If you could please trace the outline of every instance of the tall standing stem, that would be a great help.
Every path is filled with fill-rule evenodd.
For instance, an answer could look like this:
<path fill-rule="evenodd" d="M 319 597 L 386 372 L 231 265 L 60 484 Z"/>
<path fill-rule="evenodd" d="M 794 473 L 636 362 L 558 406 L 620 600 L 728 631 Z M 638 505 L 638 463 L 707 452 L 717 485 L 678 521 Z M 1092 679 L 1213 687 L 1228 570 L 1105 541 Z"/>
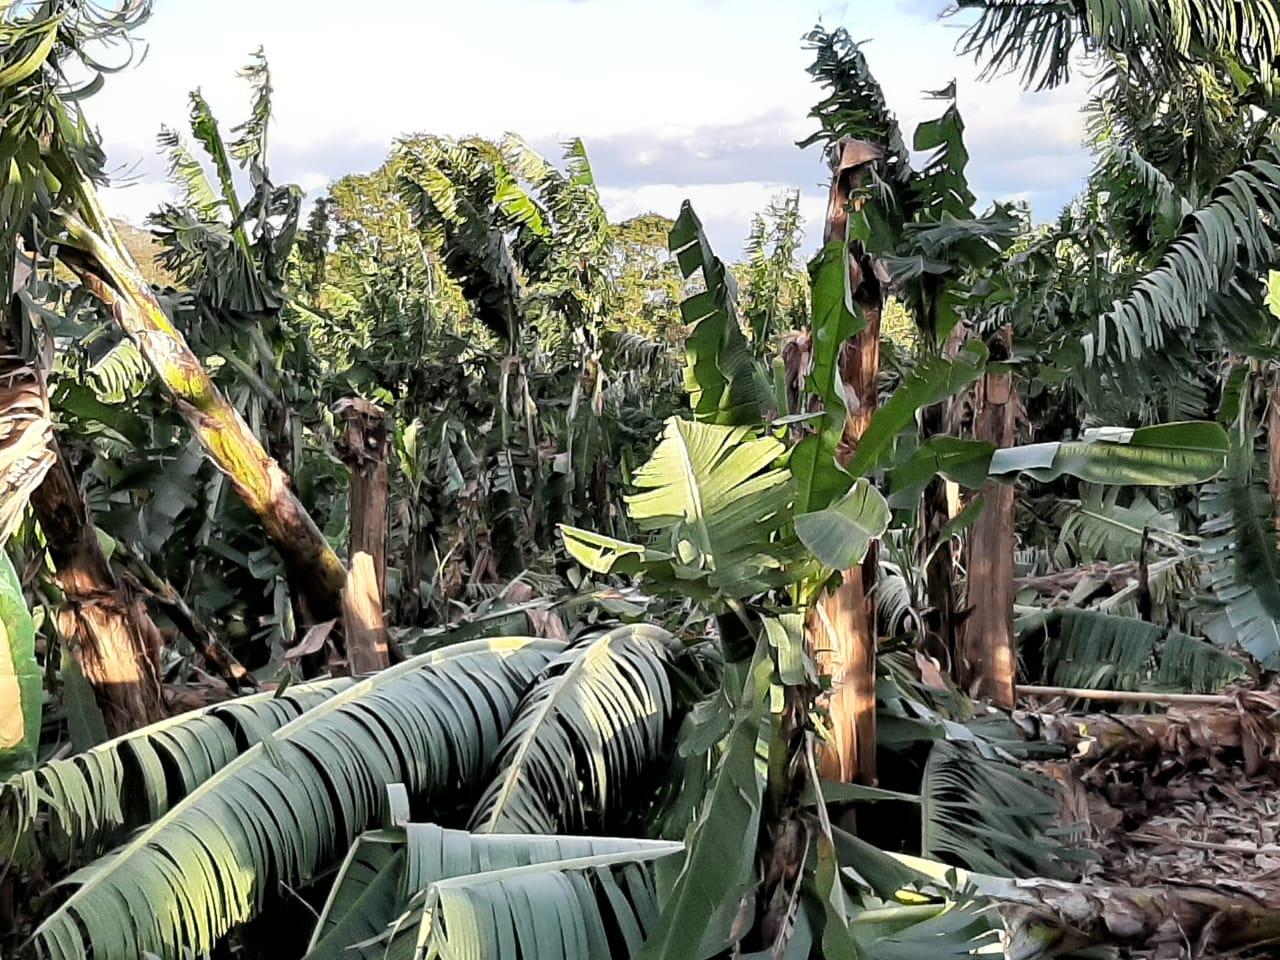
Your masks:
<path fill-rule="evenodd" d="M 876 782 L 875 665 L 875 635 L 866 587 L 874 581 L 875 555 L 872 549 L 863 565 L 845 570 L 840 587 L 820 597 L 809 622 L 809 645 L 821 670 L 832 677 L 832 692 L 827 702 L 830 739 L 821 752 L 822 775 L 844 782 Z M 883 294 L 872 260 L 858 244 L 851 244 L 848 253 L 849 284 L 853 299 L 867 325 L 841 348 L 840 372 L 850 409 L 839 454 L 840 461 L 847 464 L 877 405 L 881 322 Z M 868 165 L 883 154 L 879 147 L 861 140 L 841 140 L 834 153 L 824 242 L 843 241 L 847 233 L 849 205 Z"/>
<path fill-rule="evenodd" d="M 1011 710 L 1015 703 L 1016 655 L 1013 631 L 1014 501 L 1015 487 L 989 480 L 982 488 L 983 503 L 969 540 L 967 602 L 970 609 L 960 635 L 956 672 L 960 686 L 976 696 L 990 699 L 997 705 Z M 991 371 L 980 381 L 974 423 L 974 438 L 990 442 L 999 447 L 1012 446 L 1017 437 L 1017 399 L 1011 373 Z M 1010 330 L 1006 326 L 991 342 L 991 356 L 1000 360 L 1011 353 Z"/>

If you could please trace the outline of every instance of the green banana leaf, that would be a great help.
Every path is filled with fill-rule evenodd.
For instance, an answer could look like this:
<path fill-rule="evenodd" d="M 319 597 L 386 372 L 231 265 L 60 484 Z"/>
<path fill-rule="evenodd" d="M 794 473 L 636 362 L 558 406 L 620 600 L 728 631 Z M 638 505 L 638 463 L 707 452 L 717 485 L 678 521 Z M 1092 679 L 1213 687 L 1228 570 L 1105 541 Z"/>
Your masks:
<path fill-rule="evenodd" d="M 0 698 L 0 778 L 34 765 L 40 732 L 42 708 L 42 674 L 35 657 L 35 626 L 23 596 L 19 578 L 8 555 L 0 552 Z"/>

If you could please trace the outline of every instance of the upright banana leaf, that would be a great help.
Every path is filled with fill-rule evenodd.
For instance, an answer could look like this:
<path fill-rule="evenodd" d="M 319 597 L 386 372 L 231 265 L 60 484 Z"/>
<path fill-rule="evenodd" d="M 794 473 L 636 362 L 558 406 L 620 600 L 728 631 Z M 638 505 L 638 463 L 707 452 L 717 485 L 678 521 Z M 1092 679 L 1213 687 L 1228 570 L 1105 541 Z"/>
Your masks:
<path fill-rule="evenodd" d="M 853 479 L 838 463 L 836 458 L 843 439 L 849 414 L 843 377 L 839 364 L 841 349 L 846 342 L 866 327 L 866 322 L 854 309 L 850 292 L 847 248 L 844 242 L 836 241 L 829 244 L 810 262 L 809 269 L 813 297 L 812 340 L 812 368 L 807 378 L 806 389 L 822 401 L 822 413 L 816 431 L 800 441 L 790 458 L 790 466 L 797 484 L 797 510 L 804 513 L 823 509 L 848 491 Z"/>
<path fill-rule="evenodd" d="M 750 663 L 726 674 L 726 684 L 742 681 L 733 693 L 734 716 L 711 786 L 686 837 L 688 851 L 651 936 L 635 960 L 695 960 L 716 954 L 731 946 L 742 899 L 749 896 L 756 882 L 754 861 L 763 803 L 764 785 L 768 762 L 769 729 L 768 693 L 774 670 L 767 641 L 761 640 Z"/>
<path fill-rule="evenodd" d="M 662 531 L 652 548 L 624 542 L 572 527 L 560 527 L 569 554 L 594 572 L 644 573 L 657 584 L 676 588 L 698 599 L 741 598 L 804 575 L 805 552 L 788 528 L 794 492 L 789 472 L 775 465 L 784 447 L 771 437 L 758 437 L 748 428 L 699 423 L 671 418 L 651 459 L 634 474 L 636 493 L 628 497 L 629 514 L 639 529 Z"/>
<path fill-rule="evenodd" d="M 934 356 L 925 360 L 875 413 L 849 464 L 849 472 L 854 476 L 863 476 L 874 468 L 900 432 L 912 422 L 920 409 L 943 401 L 975 382 L 984 372 L 989 350 L 980 341 L 969 340 L 953 361 Z"/>
<path fill-rule="evenodd" d="M 675 640 L 665 630 L 642 624 L 621 626 L 569 649 L 554 661 L 524 697 L 498 750 L 497 773 L 472 814 L 471 829 L 479 833 L 550 833 L 593 827 L 636 796 L 637 780 L 664 748 L 666 722 L 672 710 L 672 695 L 667 673 L 666 644 Z"/>
<path fill-rule="evenodd" d="M 302 885 L 335 860 L 380 813 L 389 783 L 404 783 L 411 797 L 422 800 L 476 788 L 492 763 L 501 737 L 526 686 L 564 646 L 554 641 L 511 638 L 468 643 L 413 658 L 356 683 L 263 739 L 201 785 L 165 815 L 103 859 L 77 871 L 67 882 L 75 890 L 32 936 L 37 954 L 56 960 L 131 960 L 146 952 L 167 959 L 210 950 L 231 927 L 256 916 L 278 884 Z"/>
<path fill-rule="evenodd" d="M 724 264 L 711 250 L 700 221 L 686 200 L 669 236 L 669 246 L 686 281 L 697 271 L 702 273 L 705 288 L 684 300 L 680 307 L 683 320 L 691 329 L 685 341 L 686 366 L 685 383 L 694 415 L 697 421 L 731 425 L 759 423 L 773 399 L 763 371 L 753 355 L 739 325 L 736 310 L 737 291 L 735 279 Z"/>
<path fill-rule="evenodd" d="M 33 765 L 38 747 L 41 723 L 43 682 L 42 673 L 35 657 L 35 627 L 22 592 L 19 578 L 7 553 L 0 549 L 0 776 Z M 0 844 L 4 835 L 0 818 Z"/>
<path fill-rule="evenodd" d="M 11 851 L 15 863 L 31 867 L 38 860 L 76 865 L 109 850 L 131 830 L 154 820 L 253 744 L 351 685 L 351 680 L 343 678 L 291 686 L 284 695 L 257 694 L 173 717 L 134 731 L 69 758 L 54 760 L 0 783 L 0 849 Z"/>
<path fill-rule="evenodd" d="M 534 836 L 519 834 L 471 834 L 430 824 L 408 823 L 401 827 L 373 831 L 360 836 L 344 863 L 322 911 L 305 960 L 373 960 L 387 956 L 412 956 L 423 930 L 432 885 L 464 877 L 476 885 L 484 885 L 496 872 L 534 865 L 545 865 L 548 871 L 558 871 L 587 859 L 616 856 L 641 861 L 680 852 L 679 843 L 620 838 Z M 566 914 L 582 913 L 587 923 L 594 921 L 583 902 L 571 901 L 548 910 L 549 930 Z M 550 956 L 544 944 L 542 951 L 525 956 Z M 645 906 L 653 899 L 649 891 Z"/>

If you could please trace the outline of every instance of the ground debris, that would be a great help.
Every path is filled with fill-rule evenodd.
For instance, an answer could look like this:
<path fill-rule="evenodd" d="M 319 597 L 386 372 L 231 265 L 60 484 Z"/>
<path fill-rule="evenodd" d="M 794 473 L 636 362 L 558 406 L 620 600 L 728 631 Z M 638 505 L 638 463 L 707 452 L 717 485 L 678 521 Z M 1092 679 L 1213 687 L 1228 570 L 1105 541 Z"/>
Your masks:
<path fill-rule="evenodd" d="M 1163 889 L 1197 898 L 1209 894 L 1238 899 L 1243 903 L 1280 912 L 1280 768 L 1268 763 L 1251 775 L 1244 756 L 1229 759 L 1197 752 L 1195 761 L 1188 763 L 1186 754 L 1154 757 L 1150 753 L 1140 756 L 1110 756 L 1040 764 L 1041 771 L 1063 785 L 1061 821 L 1075 826 L 1090 857 L 1083 863 L 1081 880 L 1100 889 Z M 1231 922 L 1229 914 L 1183 928 L 1175 921 L 1158 928 L 1149 944 L 1124 947 L 1117 956 L 1158 960 L 1228 956 L 1271 957 L 1280 955 L 1280 944 L 1252 948 L 1248 953 L 1219 948 L 1223 924 Z"/>

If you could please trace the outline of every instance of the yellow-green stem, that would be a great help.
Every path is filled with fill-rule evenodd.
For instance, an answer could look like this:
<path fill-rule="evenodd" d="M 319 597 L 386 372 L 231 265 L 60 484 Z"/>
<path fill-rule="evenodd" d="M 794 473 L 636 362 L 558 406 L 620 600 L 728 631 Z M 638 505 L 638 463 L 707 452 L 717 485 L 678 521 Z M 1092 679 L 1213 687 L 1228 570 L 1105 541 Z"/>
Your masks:
<path fill-rule="evenodd" d="M 208 456 L 260 520 L 285 561 L 291 582 L 307 602 L 308 610 L 317 621 L 337 616 L 347 571 L 295 494 L 290 479 L 268 454 L 233 405 L 224 398 L 179 331 L 173 326 L 128 254 L 116 240 L 109 221 L 95 229 L 74 214 L 60 214 L 64 241 L 71 254 L 65 259 L 86 287 L 106 305 L 158 376 L 165 389 L 196 434 Z M 90 218 L 102 221 L 94 197 L 87 203 Z"/>

